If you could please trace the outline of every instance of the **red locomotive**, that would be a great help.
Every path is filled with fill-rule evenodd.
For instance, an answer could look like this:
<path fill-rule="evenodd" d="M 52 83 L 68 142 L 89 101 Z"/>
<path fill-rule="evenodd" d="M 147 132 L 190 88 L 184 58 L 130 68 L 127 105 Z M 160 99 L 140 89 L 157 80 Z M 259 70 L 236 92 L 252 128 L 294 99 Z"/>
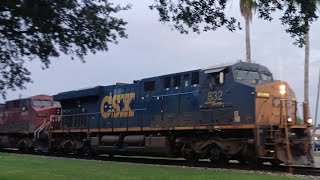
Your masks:
<path fill-rule="evenodd" d="M 19 99 L 8 101 L 4 104 L 0 105 L 0 146 L 7 148 L 18 148 L 24 150 L 34 147 L 38 147 L 44 149 L 48 145 L 42 146 L 46 143 L 41 143 L 41 139 L 47 139 L 49 135 L 46 131 L 50 128 L 50 124 L 55 124 L 51 122 L 57 122 L 57 115 L 60 115 L 61 111 L 60 103 L 54 102 L 52 96 L 44 95 L 40 95 L 27 98 Z"/>

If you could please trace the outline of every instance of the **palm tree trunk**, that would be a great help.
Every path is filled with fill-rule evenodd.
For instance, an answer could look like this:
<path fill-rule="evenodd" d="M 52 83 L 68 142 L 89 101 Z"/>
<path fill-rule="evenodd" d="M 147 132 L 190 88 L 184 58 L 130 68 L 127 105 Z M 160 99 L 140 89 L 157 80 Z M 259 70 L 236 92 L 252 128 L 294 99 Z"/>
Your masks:
<path fill-rule="evenodd" d="M 304 102 L 307 103 L 309 102 L 309 53 L 310 45 L 309 34 L 309 30 L 306 34 L 306 38 L 305 51 L 305 58 L 304 75 Z"/>
<path fill-rule="evenodd" d="M 251 63 L 251 54 L 250 39 L 250 22 L 249 18 L 245 18 L 246 28 L 245 26 L 246 36 L 246 58 L 247 62 Z"/>

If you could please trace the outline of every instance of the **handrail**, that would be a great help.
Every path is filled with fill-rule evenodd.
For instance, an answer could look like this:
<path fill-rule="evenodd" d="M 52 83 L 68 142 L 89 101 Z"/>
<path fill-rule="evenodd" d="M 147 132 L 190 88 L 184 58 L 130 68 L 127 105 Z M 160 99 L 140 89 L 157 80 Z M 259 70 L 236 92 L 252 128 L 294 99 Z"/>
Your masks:
<path fill-rule="evenodd" d="M 34 141 L 36 139 L 37 133 L 46 123 L 45 122 L 45 118 L 44 121 L 42 125 L 34 132 Z"/>
<path fill-rule="evenodd" d="M 52 121 L 55 116 L 56 115 L 51 115 L 49 121 L 47 122 L 43 121 L 45 122 L 34 132 L 34 140 L 39 138 L 40 136 L 40 132 L 48 126 Z"/>
<path fill-rule="evenodd" d="M 258 155 L 261 156 L 260 149 L 259 151 L 260 145 L 260 123 L 262 115 L 262 112 L 264 112 L 264 108 L 263 108 L 265 105 L 267 101 L 268 100 L 265 100 L 262 105 L 261 111 L 262 110 L 259 115 L 258 118 L 257 117 L 255 124 L 256 122 L 256 137 L 257 141 L 256 142 L 256 146 L 258 149 Z"/>

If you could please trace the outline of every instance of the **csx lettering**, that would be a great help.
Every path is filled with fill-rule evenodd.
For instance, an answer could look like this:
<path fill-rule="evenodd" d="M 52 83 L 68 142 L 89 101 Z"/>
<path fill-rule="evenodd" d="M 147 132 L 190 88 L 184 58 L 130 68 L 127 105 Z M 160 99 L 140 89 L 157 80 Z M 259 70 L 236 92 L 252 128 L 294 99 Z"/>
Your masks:
<path fill-rule="evenodd" d="M 112 96 L 105 96 L 102 100 L 100 109 L 101 115 L 104 118 L 117 118 L 128 117 L 132 117 L 134 116 L 134 112 L 131 108 L 130 105 L 131 101 L 135 98 L 135 93 L 129 93 L 125 94 L 121 94 Z"/>
<path fill-rule="evenodd" d="M 223 92 L 221 91 L 210 91 L 212 92 L 208 92 L 208 101 L 221 101 L 222 99 Z"/>

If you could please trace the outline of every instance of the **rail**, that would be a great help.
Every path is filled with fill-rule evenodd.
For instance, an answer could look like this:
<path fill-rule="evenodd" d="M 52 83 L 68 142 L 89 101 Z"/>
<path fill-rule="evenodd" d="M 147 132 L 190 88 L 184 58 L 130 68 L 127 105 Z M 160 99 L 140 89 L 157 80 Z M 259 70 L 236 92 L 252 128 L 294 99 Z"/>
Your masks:
<path fill-rule="evenodd" d="M 80 128 L 82 133 L 83 129 L 88 131 L 91 127 L 90 120 L 96 116 L 98 116 L 98 127 L 100 130 L 101 120 L 101 112 L 92 112 L 90 113 L 86 112 L 84 113 L 63 114 L 60 115 L 61 119 L 59 127 L 53 127 L 52 131 L 60 129 L 68 131 L 74 128 Z M 137 112 L 146 111 L 150 109 L 150 106 L 152 102 L 153 102 L 155 97 L 153 97 L 148 103 L 145 107 L 137 109 L 133 109 L 130 111 L 121 111 L 121 113 L 128 113 L 128 114 L 132 111 Z M 114 122 L 115 118 L 114 115 L 120 112 L 108 112 L 111 116 L 105 120 L 110 120 L 112 130 L 113 132 L 114 126 Z M 140 126 L 141 130 L 142 130 L 144 119 L 145 116 L 142 115 L 140 119 Z M 124 116 L 126 117 L 122 117 L 127 119 L 126 126 L 127 129 L 129 127 L 129 123 L 128 118 L 131 118 L 128 116 Z M 154 119 L 155 114 L 151 111 L 150 110 L 150 115 L 147 116 L 151 116 L 152 119 Z M 79 124 L 75 125 L 75 120 L 78 120 Z"/>

